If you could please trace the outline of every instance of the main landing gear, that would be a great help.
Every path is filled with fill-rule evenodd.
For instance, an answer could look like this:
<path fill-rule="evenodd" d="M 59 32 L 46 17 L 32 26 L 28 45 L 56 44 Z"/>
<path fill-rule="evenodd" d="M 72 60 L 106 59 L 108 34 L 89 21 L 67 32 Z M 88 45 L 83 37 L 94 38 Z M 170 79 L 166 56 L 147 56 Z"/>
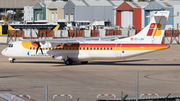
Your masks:
<path fill-rule="evenodd" d="M 10 63 L 14 63 L 15 59 L 11 58 L 9 58 L 10 62 Z"/>
<path fill-rule="evenodd" d="M 64 56 L 63 59 L 66 65 L 72 65 L 73 61 L 69 58 L 67 57 L 69 56 Z M 89 62 L 87 61 L 82 61 L 81 64 L 87 64 Z"/>
<path fill-rule="evenodd" d="M 73 62 L 69 57 L 65 62 L 66 65 L 72 65 Z"/>
<path fill-rule="evenodd" d="M 63 59 L 66 65 L 72 65 L 73 61 L 69 58 L 67 57 L 69 56 L 64 56 Z"/>

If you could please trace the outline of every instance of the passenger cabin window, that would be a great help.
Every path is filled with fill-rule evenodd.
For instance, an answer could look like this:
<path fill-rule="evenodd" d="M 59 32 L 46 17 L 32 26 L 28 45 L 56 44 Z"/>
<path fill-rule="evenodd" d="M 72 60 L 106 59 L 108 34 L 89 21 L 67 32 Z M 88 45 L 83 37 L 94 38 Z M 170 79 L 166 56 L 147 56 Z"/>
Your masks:
<path fill-rule="evenodd" d="M 97 50 L 99 50 L 99 47 L 97 47 Z"/>
<path fill-rule="evenodd" d="M 99 49 L 102 50 L 102 47 Z"/>
<path fill-rule="evenodd" d="M 106 47 L 104 47 L 104 50 L 106 50 Z"/>
<path fill-rule="evenodd" d="M 92 50 L 92 47 L 89 49 Z"/>
<path fill-rule="evenodd" d="M 32 48 L 33 47 L 30 47 L 30 51 Z"/>
<path fill-rule="evenodd" d="M 10 44 L 9 47 L 13 47 L 13 44 Z"/>
<path fill-rule="evenodd" d="M 88 50 L 89 50 L 88 46 L 87 49 Z"/>

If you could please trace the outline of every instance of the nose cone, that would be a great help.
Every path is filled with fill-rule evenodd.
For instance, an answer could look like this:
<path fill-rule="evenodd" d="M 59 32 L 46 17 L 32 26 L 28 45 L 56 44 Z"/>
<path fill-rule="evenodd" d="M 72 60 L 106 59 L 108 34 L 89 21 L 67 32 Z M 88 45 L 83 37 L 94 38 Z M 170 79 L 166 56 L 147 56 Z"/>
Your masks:
<path fill-rule="evenodd" d="M 6 53 L 7 49 L 5 49 L 0 53 L 4 56 L 8 55 Z"/>
<path fill-rule="evenodd" d="M 3 55 L 4 55 L 4 50 L 0 53 Z"/>

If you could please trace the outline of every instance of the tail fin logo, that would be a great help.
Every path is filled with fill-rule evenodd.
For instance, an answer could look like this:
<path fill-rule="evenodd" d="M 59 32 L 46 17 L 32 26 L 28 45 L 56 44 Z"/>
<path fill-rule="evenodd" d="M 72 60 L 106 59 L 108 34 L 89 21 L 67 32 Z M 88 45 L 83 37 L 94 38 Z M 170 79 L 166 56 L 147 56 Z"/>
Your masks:
<path fill-rule="evenodd" d="M 147 34 L 147 36 L 160 36 L 162 33 L 160 29 L 161 28 L 161 24 L 159 23 L 151 23 L 149 30 Z"/>

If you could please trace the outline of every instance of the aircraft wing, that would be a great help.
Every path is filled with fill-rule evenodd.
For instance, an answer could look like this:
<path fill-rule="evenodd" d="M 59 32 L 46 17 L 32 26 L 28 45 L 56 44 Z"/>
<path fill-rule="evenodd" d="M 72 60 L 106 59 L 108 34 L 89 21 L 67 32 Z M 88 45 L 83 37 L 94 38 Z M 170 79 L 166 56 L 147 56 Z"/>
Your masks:
<path fill-rule="evenodd" d="M 68 43 L 77 43 L 87 41 L 107 41 L 120 38 L 122 37 L 126 37 L 128 36 L 116 35 L 115 36 L 111 36 L 97 37 L 83 38 L 73 38 L 59 39 L 24 39 L 25 41 L 29 41 L 36 42 L 34 41 L 43 42 L 58 43 L 65 43 L 63 44 Z"/>

